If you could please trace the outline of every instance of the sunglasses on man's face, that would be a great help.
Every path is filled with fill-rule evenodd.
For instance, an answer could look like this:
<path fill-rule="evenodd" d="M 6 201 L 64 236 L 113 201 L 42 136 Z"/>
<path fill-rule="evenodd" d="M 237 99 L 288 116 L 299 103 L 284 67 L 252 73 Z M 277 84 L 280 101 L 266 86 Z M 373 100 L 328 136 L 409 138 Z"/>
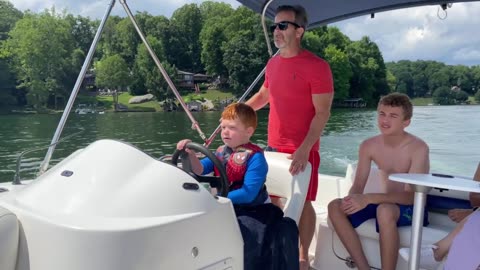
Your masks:
<path fill-rule="evenodd" d="M 283 31 L 287 29 L 289 24 L 293 25 L 296 28 L 300 28 L 300 25 L 296 24 L 298 23 L 287 21 L 281 21 L 283 22 L 274 23 L 274 24 L 270 26 L 270 31 L 273 33 L 277 28 L 277 26 L 279 30 Z"/>

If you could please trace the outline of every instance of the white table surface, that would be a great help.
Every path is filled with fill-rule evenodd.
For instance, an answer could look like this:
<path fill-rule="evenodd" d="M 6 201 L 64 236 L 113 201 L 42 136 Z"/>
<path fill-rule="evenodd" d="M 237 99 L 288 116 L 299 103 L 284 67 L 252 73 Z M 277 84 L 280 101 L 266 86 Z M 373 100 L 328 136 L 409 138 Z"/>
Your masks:
<path fill-rule="evenodd" d="M 426 194 L 430 188 L 437 188 L 470 192 L 480 192 L 480 183 L 471 179 L 456 176 L 446 177 L 437 176 L 430 174 L 390 174 L 389 179 L 398 182 L 406 183 L 414 185 L 415 195 L 415 199 L 412 224 L 411 245 L 409 256 L 408 269 L 411 270 L 415 270 L 419 269 L 420 254 L 420 250 L 422 235 L 422 225 L 424 208 L 426 200 Z"/>
<path fill-rule="evenodd" d="M 431 174 L 390 174 L 389 179 L 397 182 L 401 182 L 410 184 L 436 188 L 456 190 L 468 192 L 475 192 L 480 193 L 480 182 L 467 178 L 455 176 L 452 178 L 434 176 Z"/>

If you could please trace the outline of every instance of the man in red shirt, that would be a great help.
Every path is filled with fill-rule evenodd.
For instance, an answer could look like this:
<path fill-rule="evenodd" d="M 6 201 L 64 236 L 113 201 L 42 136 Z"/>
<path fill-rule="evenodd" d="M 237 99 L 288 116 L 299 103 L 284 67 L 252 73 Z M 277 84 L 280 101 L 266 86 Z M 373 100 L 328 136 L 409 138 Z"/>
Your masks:
<path fill-rule="evenodd" d="M 275 45 L 280 50 L 280 54 L 270 59 L 267 65 L 264 84 L 256 94 L 245 103 L 257 110 L 270 103 L 268 130 L 268 145 L 277 151 L 291 154 L 292 163 L 289 169 L 293 176 L 303 171 L 308 161 L 312 164 L 312 173 L 307 197 L 299 224 L 300 244 L 300 270 L 308 269 L 308 249 L 314 234 L 316 216 L 311 202 L 316 199 L 318 180 L 318 170 L 320 162 L 319 149 L 319 139 L 330 115 L 330 110 L 333 97 L 333 81 L 330 68 L 327 62 L 301 47 L 301 40 L 307 26 L 307 19 L 305 9 L 299 6 L 280 6 L 277 10 L 275 18 L 275 24 L 271 26 Z"/>

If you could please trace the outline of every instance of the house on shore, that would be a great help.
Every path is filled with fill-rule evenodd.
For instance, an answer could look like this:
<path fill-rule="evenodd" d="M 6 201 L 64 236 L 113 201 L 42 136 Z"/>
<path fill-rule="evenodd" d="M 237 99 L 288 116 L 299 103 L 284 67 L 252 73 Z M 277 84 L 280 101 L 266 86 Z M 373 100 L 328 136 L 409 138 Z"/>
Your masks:
<path fill-rule="evenodd" d="M 346 99 L 339 101 L 335 101 L 333 105 L 334 107 L 341 108 L 363 108 L 367 106 L 366 101 L 365 101 L 361 98 L 349 98 L 351 99 Z"/>
<path fill-rule="evenodd" d="M 212 76 L 204 74 L 187 72 L 188 71 L 177 70 L 177 77 L 176 79 L 178 87 L 195 89 L 195 85 L 201 83 L 206 83 L 211 81 L 212 80 Z"/>

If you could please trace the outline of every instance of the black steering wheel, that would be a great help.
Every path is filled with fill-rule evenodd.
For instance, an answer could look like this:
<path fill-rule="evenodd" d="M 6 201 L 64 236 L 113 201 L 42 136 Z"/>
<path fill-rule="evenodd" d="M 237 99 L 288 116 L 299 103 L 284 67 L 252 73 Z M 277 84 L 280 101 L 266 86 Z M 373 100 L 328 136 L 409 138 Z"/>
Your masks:
<path fill-rule="evenodd" d="M 190 142 L 186 144 L 185 148 L 199 152 L 203 154 L 211 160 L 219 172 L 219 176 L 206 176 L 198 175 L 194 174 L 194 176 L 199 182 L 204 183 L 209 183 L 211 187 L 217 188 L 218 194 L 223 197 L 226 197 L 228 193 L 228 181 L 226 171 L 224 166 L 220 160 L 208 149 L 204 146 L 197 143 Z M 180 150 L 177 149 L 173 154 L 171 161 L 173 165 L 177 166 L 178 162 L 178 158 L 180 157 L 182 165 L 183 170 L 189 173 L 193 173 L 191 167 L 190 161 L 188 157 L 188 153 L 184 149 Z"/>

